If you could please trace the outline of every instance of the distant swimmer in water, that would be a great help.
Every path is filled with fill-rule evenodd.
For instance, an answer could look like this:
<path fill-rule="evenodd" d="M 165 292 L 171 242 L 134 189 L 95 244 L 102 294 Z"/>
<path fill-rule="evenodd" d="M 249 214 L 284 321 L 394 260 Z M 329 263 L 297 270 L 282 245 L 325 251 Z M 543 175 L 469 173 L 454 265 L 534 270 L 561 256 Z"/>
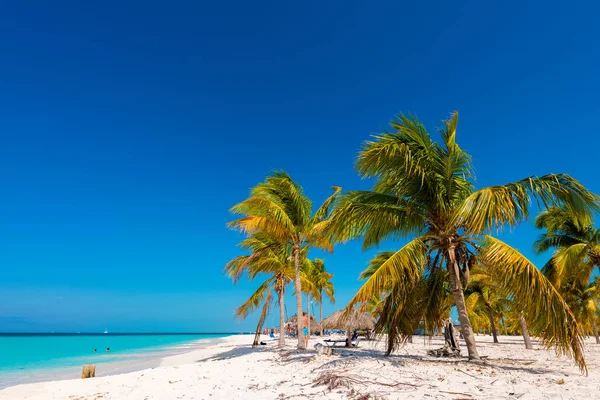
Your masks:
<path fill-rule="evenodd" d="M 97 352 L 97 349 L 95 347 L 93 351 L 96 352 Z"/>
<path fill-rule="evenodd" d="M 106 352 L 109 352 L 110 350 L 110 348 L 106 348 Z"/>

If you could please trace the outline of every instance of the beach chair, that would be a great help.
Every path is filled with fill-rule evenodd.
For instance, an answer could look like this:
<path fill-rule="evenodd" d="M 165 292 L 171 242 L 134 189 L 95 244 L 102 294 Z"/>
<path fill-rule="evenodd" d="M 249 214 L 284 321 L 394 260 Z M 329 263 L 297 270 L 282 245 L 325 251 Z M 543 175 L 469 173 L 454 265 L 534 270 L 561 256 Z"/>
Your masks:
<path fill-rule="evenodd" d="M 328 339 L 324 340 L 325 344 L 330 347 L 334 347 L 338 345 L 339 344 L 346 345 L 346 339 L 341 339 L 337 340 L 331 339 Z"/>
<path fill-rule="evenodd" d="M 323 341 L 325 342 L 325 344 L 330 347 L 335 347 L 339 344 L 341 344 L 345 346 L 347 342 L 347 339 L 341 339 L 335 340 L 331 339 L 327 339 Z M 357 347 L 359 346 L 360 338 L 357 338 L 351 341 L 351 347 Z"/>

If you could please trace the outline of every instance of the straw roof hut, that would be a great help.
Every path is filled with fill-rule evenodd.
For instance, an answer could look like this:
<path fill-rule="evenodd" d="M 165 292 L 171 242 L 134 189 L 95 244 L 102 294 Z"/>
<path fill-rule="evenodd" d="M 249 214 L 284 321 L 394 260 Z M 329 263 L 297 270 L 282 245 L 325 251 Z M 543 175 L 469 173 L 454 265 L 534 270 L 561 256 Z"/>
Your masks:
<path fill-rule="evenodd" d="M 311 315 L 310 322 L 310 331 L 312 332 L 316 332 L 321 330 L 321 325 L 316 319 L 314 315 Z M 293 315 L 293 316 L 289 318 L 286 322 L 285 327 L 289 326 L 295 331 L 297 328 L 297 315 Z"/>
<path fill-rule="evenodd" d="M 361 311 L 353 310 L 349 313 L 347 317 L 344 318 L 345 310 L 341 310 L 334 313 L 330 316 L 322 321 L 323 328 L 328 329 L 341 329 L 347 331 L 347 336 L 346 347 L 350 347 L 352 334 L 353 330 L 364 329 L 374 329 L 375 325 L 375 318 L 369 314 Z"/>
<path fill-rule="evenodd" d="M 341 310 L 334 313 L 330 316 L 322 321 L 323 328 L 328 329 L 335 329 L 335 328 L 349 331 L 357 329 L 374 329 L 375 325 L 375 318 L 369 314 L 355 310 L 352 310 L 346 318 L 344 318 L 345 310 Z"/>

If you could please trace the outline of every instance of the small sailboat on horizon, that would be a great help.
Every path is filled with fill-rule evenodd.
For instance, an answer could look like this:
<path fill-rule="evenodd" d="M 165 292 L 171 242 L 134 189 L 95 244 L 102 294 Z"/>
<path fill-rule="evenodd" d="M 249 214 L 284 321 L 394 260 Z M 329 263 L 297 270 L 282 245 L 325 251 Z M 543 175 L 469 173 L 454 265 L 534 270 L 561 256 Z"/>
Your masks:
<path fill-rule="evenodd" d="M 107 334 L 108 334 L 108 331 L 105 327 L 105 331 L 102 333 Z"/>

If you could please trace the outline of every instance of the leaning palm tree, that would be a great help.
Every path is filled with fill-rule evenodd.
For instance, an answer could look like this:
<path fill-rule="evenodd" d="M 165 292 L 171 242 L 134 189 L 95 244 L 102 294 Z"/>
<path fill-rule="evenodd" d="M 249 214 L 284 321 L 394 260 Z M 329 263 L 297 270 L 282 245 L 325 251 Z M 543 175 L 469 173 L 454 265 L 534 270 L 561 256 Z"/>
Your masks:
<path fill-rule="evenodd" d="M 493 228 L 512 226 L 528 218 L 532 201 L 536 200 L 540 206 L 564 205 L 577 214 L 585 214 L 597 209 L 597 197 L 584 188 L 578 181 L 565 174 L 550 174 L 539 177 L 535 176 L 504 185 L 475 189 L 471 157 L 456 144 L 457 113 L 453 113 L 440 130 L 441 144 L 433 141 L 426 129 L 415 117 L 402 115 L 390 123 L 391 129 L 366 142 L 358 155 L 357 168 L 362 177 L 376 179 L 371 191 L 352 191 L 343 196 L 326 228 L 339 242 L 362 237 L 364 249 L 376 246 L 386 239 L 412 238 L 376 269 L 348 305 L 349 309 L 385 291 L 389 293 L 377 328 L 382 332 L 387 323 L 392 327 L 404 326 L 390 331 L 388 352 L 408 338 L 416 324 L 423 318 L 426 328 L 440 324 L 439 306 L 443 303 L 444 282 L 448 282 L 458 314 L 470 359 L 479 358 L 465 303 L 463 289 L 476 256 L 489 265 L 503 294 L 519 299 L 527 308 L 527 318 L 543 332 L 542 340 L 549 346 L 556 345 L 557 351 L 571 354 L 581 368 L 585 368 L 582 350 L 582 336 L 567 305 L 551 284 L 531 262 L 506 243 L 487 235 Z M 420 310 L 414 306 L 418 303 L 426 306 Z"/>
<path fill-rule="evenodd" d="M 250 234 L 261 232 L 291 248 L 291 258 L 293 262 L 295 273 L 294 277 L 297 315 L 302 315 L 302 292 L 301 273 L 302 253 L 312 247 L 320 248 L 329 251 L 333 251 L 333 246 L 329 237 L 325 235 L 320 227 L 328 218 L 331 206 L 342 189 L 334 187 L 334 193 L 311 215 L 312 203 L 303 190 L 290 176 L 283 172 L 277 172 L 267 177 L 265 181 L 255 186 L 251 191 L 250 197 L 231 208 L 232 212 L 243 217 L 229 223 L 229 227 Z M 305 349 L 301 318 L 298 318 L 298 349 Z"/>
<path fill-rule="evenodd" d="M 598 308 L 596 297 L 596 282 L 592 282 L 594 270 L 600 271 L 600 229 L 594 229 L 592 217 L 575 215 L 570 209 L 556 207 L 541 212 L 535 222 L 536 227 L 545 230 L 538 238 L 534 244 L 534 250 L 539 254 L 554 248 L 554 253 L 542 270 L 564 297 L 580 323 L 584 327 L 591 326 L 598 344 L 600 341 L 596 319 L 596 315 Z"/>
<path fill-rule="evenodd" d="M 240 247 L 250 252 L 250 255 L 239 256 L 230 261 L 225 267 L 226 274 L 232 278 L 235 285 L 245 273 L 252 281 L 259 275 L 267 275 L 268 279 L 263 282 L 252 296 L 241 306 L 235 310 L 236 317 L 244 319 L 263 302 L 263 307 L 257 328 L 253 346 L 258 345 L 260 332 L 272 300 L 272 290 L 277 293 L 280 310 L 280 328 L 279 345 L 285 345 L 284 309 L 285 288 L 293 280 L 294 270 L 289 260 L 289 248 L 262 233 L 257 233 L 242 241 Z"/>

